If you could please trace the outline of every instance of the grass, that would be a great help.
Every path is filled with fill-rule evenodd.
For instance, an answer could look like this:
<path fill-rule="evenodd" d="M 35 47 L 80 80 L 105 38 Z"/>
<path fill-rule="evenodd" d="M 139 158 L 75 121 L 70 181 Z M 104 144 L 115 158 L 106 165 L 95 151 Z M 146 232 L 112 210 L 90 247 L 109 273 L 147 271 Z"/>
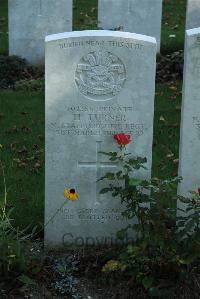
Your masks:
<path fill-rule="evenodd" d="M 179 152 L 179 142 L 181 102 L 181 91 L 182 87 L 180 83 L 175 84 L 170 86 L 162 84 L 158 84 L 156 87 L 155 110 L 154 125 L 154 132 L 153 155 L 153 163 L 152 172 L 154 177 L 165 178 L 173 177 L 177 175 L 178 160 Z"/>
<path fill-rule="evenodd" d="M 178 50 L 184 48 L 184 38 L 185 24 L 186 4 L 186 0 L 163 0 L 163 11 L 162 30 L 161 49 L 161 53 L 163 53 Z M 73 30 L 97 29 L 98 25 L 97 17 L 98 11 L 97 6 L 98 0 L 74 0 L 73 5 Z M 0 3 L 0 54 L 6 55 L 8 52 L 8 33 L 7 22 L 7 0 L 1 0 Z"/>
<path fill-rule="evenodd" d="M 0 126 L 1 130 L 0 137 L 0 143 L 4 146 L 0 152 L 0 157 L 4 166 L 5 173 L 8 191 L 8 198 L 9 206 L 15 207 L 13 216 L 17 224 L 24 227 L 30 224 L 35 224 L 43 220 L 44 196 L 44 95 L 36 93 L 32 94 L 9 91 L 0 91 Z M 0 173 L 0 198 L 3 198 L 3 191 L 2 173 Z"/>
<path fill-rule="evenodd" d="M 185 24 L 186 10 L 186 0 L 163 0 L 163 10 L 162 23 L 161 44 L 161 53 L 166 53 L 182 49 L 184 49 Z"/>
<path fill-rule="evenodd" d="M 98 11 L 98 7 L 97 9 L 98 4 L 98 0 L 74 0 L 73 5 L 73 30 L 82 30 L 93 29 L 97 29 L 98 25 L 97 19 Z"/>

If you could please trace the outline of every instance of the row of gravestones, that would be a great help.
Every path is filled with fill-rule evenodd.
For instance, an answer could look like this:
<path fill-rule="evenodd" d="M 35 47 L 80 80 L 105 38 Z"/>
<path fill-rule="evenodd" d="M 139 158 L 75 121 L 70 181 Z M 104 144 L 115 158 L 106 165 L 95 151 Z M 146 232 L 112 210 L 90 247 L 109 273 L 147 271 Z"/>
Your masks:
<path fill-rule="evenodd" d="M 114 134 L 122 132 L 132 135 L 133 141 L 127 149 L 135 155 L 148 157 L 148 171 L 142 171 L 138 173 L 138 177 L 145 178 L 151 178 L 154 103 L 155 85 L 156 53 L 158 49 L 155 38 L 137 34 L 117 31 L 98 30 L 94 31 L 70 32 L 50 35 L 46 37 L 46 106 L 46 166 L 45 195 L 46 199 L 45 210 L 45 235 L 46 243 L 50 245 L 84 245 L 113 244 L 117 242 L 115 235 L 117 231 L 128 224 L 121 216 L 122 207 L 118 200 L 99 193 L 104 184 L 96 181 L 107 171 L 117 169 L 117 165 L 111 162 L 98 152 L 102 151 L 111 151 L 115 149 Z M 184 177 L 183 183 L 179 186 L 179 193 L 186 194 L 189 189 L 193 189 L 199 186 L 200 168 L 198 154 L 200 146 L 200 107 L 199 103 L 200 79 L 200 29 L 187 30 L 185 50 L 184 90 L 182 115 L 180 157 L 180 169 L 179 174 Z M 61 0 L 53 5 L 50 0 L 45 0 L 48 5 L 43 7 L 44 1 L 34 2 L 18 0 L 14 1 L 10 0 L 9 10 L 15 18 L 18 36 L 18 45 L 25 46 L 24 55 L 28 52 L 33 54 L 39 41 L 34 40 L 40 36 L 41 45 L 40 50 L 35 57 L 42 53 L 43 35 L 50 31 L 41 28 L 60 26 L 53 17 L 44 12 L 47 8 L 53 12 L 60 11 L 61 2 L 65 8 L 66 0 Z M 63 195 L 64 188 L 75 189 L 81 197 L 76 201 L 66 201 Z M 17 27 L 22 20 L 20 3 L 25 7 L 27 12 L 23 26 L 24 31 Z M 32 21 L 35 17 L 35 13 L 30 12 L 30 5 L 35 5 L 34 11 L 38 11 L 39 2 L 38 22 L 34 21 L 34 31 Z M 31 37 L 28 41 L 26 35 L 29 30 Z M 59 13 L 60 19 L 66 20 L 65 16 Z M 150 1 L 139 1 L 144 4 Z M 71 8 L 71 1 L 67 1 Z M 58 32 L 63 30 L 56 28 Z"/>
<path fill-rule="evenodd" d="M 61 0 L 57 1 L 51 0 L 38 0 L 34 1 L 30 0 L 9 0 L 9 51 L 10 55 L 16 55 L 27 59 L 27 61 L 33 64 L 44 64 L 44 36 L 60 32 L 72 31 L 72 12 L 73 0 Z M 157 41 L 157 50 L 159 53 L 160 47 L 161 19 L 162 15 L 162 0 L 98 0 L 98 14 L 99 26 L 103 29 L 120 29 L 124 31 L 137 33 L 155 37 Z M 188 0 L 187 19 L 187 29 L 194 28 L 199 26 L 199 0 Z"/>
<path fill-rule="evenodd" d="M 51 0 L 9 0 L 9 51 L 10 55 L 16 55 L 25 58 L 32 64 L 44 64 L 44 39 L 46 35 L 54 34 L 60 32 L 72 31 L 72 14 L 73 0 L 61 0 L 57 1 Z M 98 13 L 99 27 L 109 30 L 120 29 L 123 31 L 137 33 L 155 37 L 157 41 L 157 50 L 159 53 L 160 47 L 161 21 L 162 13 L 162 0 L 98 0 Z M 199 14 L 200 9 L 199 0 L 188 0 L 187 19 L 187 29 L 198 27 L 200 25 Z"/>
<path fill-rule="evenodd" d="M 33 64 L 44 64 L 44 40 L 45 36 L 61 32 L 68 32 L 72 30 L 72 12 L 73 0 L 61 0 L 57 1 L 53 0 L 9 0 L 9 51 L 10 55 L 16 55 L 27 59 L 27 61 Z M 119 28 L 124 31 L 132 32 L 156 37 L 159 51 L 160 47 L 161 18 L 162 14 L 162 0 L 99 0 L 98 3 L 99 6 L 98 11 L 99 26 L 107 30 L 111 29 L 113 30 Z"/>

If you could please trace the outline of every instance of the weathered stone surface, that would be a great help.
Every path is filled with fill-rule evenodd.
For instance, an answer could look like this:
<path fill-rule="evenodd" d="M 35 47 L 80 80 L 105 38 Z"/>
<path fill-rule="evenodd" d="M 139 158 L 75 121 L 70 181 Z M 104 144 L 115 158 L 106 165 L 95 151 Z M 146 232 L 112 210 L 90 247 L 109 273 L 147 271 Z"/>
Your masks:
<path fill-rule="evenodd" d="M 200 27 L 195 29 L 187 30 L 186 33 L 185 58 L 184 75 L 183 96 L 182 113 L 181 128 L 180 151 L 180 155 L 179 175 L 183 177 L 183 180 L 179 187 L 178 193 L 181 195 L 188 195 L 188 191 L 196 188 L 200 186 L 200 161 L 199 157 L 200 147 L 200 97 L 199 99 L 200 91 Z"/>
<path fill-rule="evenodd" d="M 200 0 L 188 0 L 187 3 L 187 10 L 186 25 L 186 29 L 191 29 L 195 28 L 200 27 Z"/>
<path fill-rule="evenodd" d="M 162 0 L 99 0 L 98 17 L 99 23 L 99 27 L 103 29 L 115 29 L 120 27 L 123 31 L 133 32 L 138 34 L 142 34 L 155 37 L 157 41 L 158 51 L 160 50 L 161 21 L 162 15 Z"/>
<path fill-rule="evenodd" d="M 138 177 L 151 177 L 153 126 L 156 54 L 156 42 L 154 38 L 124 32 L 102 31 L 98 30 L 66 33 L 46 37 L 46 203 L 45 222 L 48 223 L 52 216 L 59 210 L 56 216 L 45 228 L 45 236 L 46 244 L 52 245 L 71 244 L 91 244 L 96 245 L 116 242 L 115 233 L 120 229 L 126 227 L 127 223 L 121 216 L 122 207 L 119 199 L 112 198 L 111 194 L 99 194 L 100 189 L 106 186 L 104 182 L 95 182 L 106 172 L 116 170 L 118 166 L 110 161 L 98 151 L 113 151 L 118 149 L 113 138 L 114 134 L 124 132 L 132 135 L 134 141 L 127 146 L 129 152 L 148 158 L 148 171 L 139 172 Z M 79 193 L 80 197 L 76 202 L 67 201 L 63 196 L 63 191 L 65 187 L 73 188 Z"/>
<path fill-rule="evenodd" d="M 16 55 L 26 59 L 30 64 L 44 64 L 45 35 L 61 32 L 72 31 L 72 0 L 61 0 L 57 1 L 53 0 L 9 0 L 9 55 Z"/>

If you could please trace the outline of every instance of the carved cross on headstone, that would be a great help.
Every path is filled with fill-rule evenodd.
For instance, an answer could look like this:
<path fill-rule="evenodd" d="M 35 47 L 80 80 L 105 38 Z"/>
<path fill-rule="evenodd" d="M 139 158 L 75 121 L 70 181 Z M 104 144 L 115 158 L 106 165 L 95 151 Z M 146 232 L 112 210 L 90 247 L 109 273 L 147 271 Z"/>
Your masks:
<path fill-rule="evenodd" d="M 102 176 L 101 172 L 101 168 L 107 168 L 116 167 L 119 165 L 115 162 L 105 162 L 101 161 L 102 154 L 100 153 L 101 149 L 101 147 L 102 141 L 96 141 L 96 161 L 92 162 L 78 162 L 78 166 L 80 167 L 91 168 L 95 168 L 96 170 L 96 180 L 95 184 L 96 196 L 96 201 L 98 201 L 99 197 L 99 192 L 97 186 L 98 182 L 97 182 L 101 177 Z"/>

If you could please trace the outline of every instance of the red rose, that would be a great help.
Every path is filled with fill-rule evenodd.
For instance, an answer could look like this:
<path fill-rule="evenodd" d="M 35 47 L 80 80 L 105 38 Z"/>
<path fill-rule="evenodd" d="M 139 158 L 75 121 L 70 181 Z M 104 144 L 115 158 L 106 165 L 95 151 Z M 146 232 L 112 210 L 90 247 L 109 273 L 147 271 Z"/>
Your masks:
<path fill-rule="evenodd" d="M 200 188 L 197 189 L 199 195 L 200 197 Z"/>
<path fill-rule="evenodd" d="M 115 141 L 116 140 L 119 145 L 124 146 L 130 143 L 131 141 L 131 136 L 129 135 L 127 135 L 123 133 L 119 134 L 115 134 L 114 136 Z"/>

